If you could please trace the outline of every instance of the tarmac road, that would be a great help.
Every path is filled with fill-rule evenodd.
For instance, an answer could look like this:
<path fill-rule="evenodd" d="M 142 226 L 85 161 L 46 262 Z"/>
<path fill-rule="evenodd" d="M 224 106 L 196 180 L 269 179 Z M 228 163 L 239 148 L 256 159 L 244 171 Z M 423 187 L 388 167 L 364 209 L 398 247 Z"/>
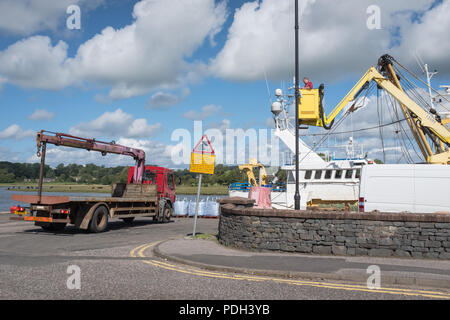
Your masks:
<path fill-rule="evenodd" d="M 173 219 L 170 223 L 164 224 L 153 223 L 151 218 L 139 218 L 132 225 L 127 225 L 120 220 L 110 222 L 109 231 L 98 234 L 91 234 L 69 227 L 58 233 L 48 233 L 30 223 L 8 220 L 10 215 L 0 214 L 0 299 L 130 299 L 134 300 L 149 299 L 210 299 L 221 300 L 250 299 L 277 300 L 356 299 L 361 300 L 376 299 L 427 299 L 427 296 L 411 296 L 400 294 L 381 293 L 359 290 L 357 286 L 337 287 L 322 285 L 311 285 L 301 282 L 283 282 L 247 276 L 238 277 L 227 273 L 216 274 L 192 267 L 174 263 L 152 256 L 151 247 L 159 241 L 171 239 L 180 239 L 192 232 L 193 219 Z M 217 234 L 218 219 L 198 219 L 197 232 L 208 234 Z M 69 266 L 78 266 L 80 271 L 80 289 L 69 289 L 67 283 L 72 274 L 68 272 Z"/>

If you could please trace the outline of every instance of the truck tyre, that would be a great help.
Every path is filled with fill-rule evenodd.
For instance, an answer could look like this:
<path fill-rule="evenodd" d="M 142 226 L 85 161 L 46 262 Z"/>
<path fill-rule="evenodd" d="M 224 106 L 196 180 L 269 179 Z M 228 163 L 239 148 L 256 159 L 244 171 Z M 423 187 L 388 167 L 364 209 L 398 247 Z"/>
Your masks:
<path fill-rule="evenodd" d="M 108 220 L 109 216 L 108 209 L 104 206 L 98 206 L 100 207 L 96 208 L 92 216 L 91 220 L 89 224 L 89 231 L 96 233 L 102 232 L 106 230 L 108 224 Z"/>
<path fill-rule="evenodd" d="M 47 223 L 49 224 L 41 225 L 40 225 L 43 230 L 48 231 L 61 231 L 66 227 L 66 223 Z"/>
<path fill-rule="evenodd" d="M 166 203 L 163 210 L 162 222 L 165 223 L 169 222 L 172 213 L 172 209 L 170 205 Z"/>
<path fill-rule="evenodd" d="M 154 216 L 153 221 L 155 222 L 159 222 L 166 223 L 170 221 L 170 218 L 172 213 L 172 209 L 170 205 L 164 200 L 163 199 L 160 203 L 160 209 L 158 215 Z"/>

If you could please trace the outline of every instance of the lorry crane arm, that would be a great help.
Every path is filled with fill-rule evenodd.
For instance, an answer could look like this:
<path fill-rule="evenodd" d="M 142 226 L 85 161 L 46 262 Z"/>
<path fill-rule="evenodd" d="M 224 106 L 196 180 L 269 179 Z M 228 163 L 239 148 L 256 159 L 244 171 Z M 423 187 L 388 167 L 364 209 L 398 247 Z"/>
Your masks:
<path fill-rule="evenodd" d="M 134 173 L 133 182 L 138 184 L 142 183 L 142 179 L 145 166 L 145 152 L 140 149 L 128 147 L 116 144 L 114 141 L 108 142 L 98 141 L 94 139 L 89 139 L 78 137 L 63 133 L 55 133 L 43 130 L 41 130 L 37 135 L 36 139 L 38 152 L 37 153 L 39 158 L 42 154 L 41 171 L 43 174 L 43 163 L 45 160 L 45 154 L 46 144 L 49 143 L 58 146 L 65 146 L 67 147 L 84 149 L 90 151 L 98 151 L 104 156 L 109 153 L 129 156 L 133 157 L 136 162 Z M 42 177 L 40 174 L 40 187 L 42 184 Z M 51 135 L 45 133 L 47 133 L 53 134 Z"/>
<path fill-rule="evenodd" d="M 434 116 L 426 111 L 406 94 L 401 86 L 398 78 L 392 66 L 392 57 L 386 55 L 380 58 L 379 63 L 380 71 L 387 76 L 383 76 L 376 68 L 371 67 L 327 117 L 323 113 L 322 101 L 323 97 L 323 85 L 318 89 L 313 90 L 301 89 L 302 101 L 299 106 L 299 116 L 302 124 L 323 127 L 327 128 L 334 120 L 343 109 L 351 103 L 353 108 L 357 103 L 358 97 L 365 88 L 373 81 L 391 95 L 400 105 L 410 128 L 425 158 L 428 163 L 450 164 L 450 130 L 445 124 L 435 119 Z M 426 135 L 432 140 L 436 147 L 437 153 L 433 152 L 426 139 Z"/>

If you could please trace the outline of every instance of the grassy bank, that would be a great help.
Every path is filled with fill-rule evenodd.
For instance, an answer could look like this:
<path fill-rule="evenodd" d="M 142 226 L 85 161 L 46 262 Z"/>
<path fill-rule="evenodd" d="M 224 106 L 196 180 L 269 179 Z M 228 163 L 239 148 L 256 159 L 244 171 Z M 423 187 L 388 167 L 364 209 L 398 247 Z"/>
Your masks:
<path fill-rule="evenodd" d="M 201 189 L 201 194 L 204 195 L 228 195 L 228 187 L 226 186 L 202 186 Z M 180 186 L 176 186 L 176 190 L 177 194 L 196 195 L 197 193 L 198 187 L 196 186 L 190 186 L 178 185 Z"/>
<path fill-rule="evenodd" d="M 111 193 L 111 186 L 107 185 L 95 185 L 73 184 L 43 184 L 43 192 L 62 192 L 85 193 Z M 16 184 L 0 184 L 0 186 L 12 191 L 22 191 L 37 192 L 37 184 L 14 183 Z"/>
<path fill-rule="evenodd" d="M 43 184 L 43 192 L 61 192 L 84 193 L 111 193 L 111 185 L 104 185 L 68 184 L 58 183 L 60 184 Z M 11 183 L 7 184 L 3 183 L 0 186 L 13 191 L 20 191 L 37 192 L 37 184 L 23 183 Z M 227 186 L 202 186 L 201 191 L 201 195 L 228 195 L 228 190 Z M 176 185 L 176 193 L 178 194 L 193 195 L 197 193 L 197 186 Z"/>

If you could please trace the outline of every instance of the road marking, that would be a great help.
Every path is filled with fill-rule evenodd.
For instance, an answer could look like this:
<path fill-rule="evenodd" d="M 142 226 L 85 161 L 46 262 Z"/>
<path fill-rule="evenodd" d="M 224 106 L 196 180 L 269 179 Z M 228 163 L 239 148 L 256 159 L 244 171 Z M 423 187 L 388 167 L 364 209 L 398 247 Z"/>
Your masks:
<path fill-rule="evenodd" d="M 145 250 L 159 243 L 160 241 L 150 243 L 141 245 L 135 248 L 130 251 L 130 257 L 143 257 L 143 258 L 147 257 L 144 255 Z M 139 256 L 136 256 L 136 250 L 138 255 Z"/>
<path fill-rule="evenodd" d="M 146 245 L 147 244 L 142 244 L 144 245 L 141 245 L 135 248 L 130 251 L 130 257 L 136 257 L 135 255 L 135 251 Z"/>
<path fill-rule="evenodd" d="M 390 288 L 370 289 L 365 286 L 359 285 L 342 284 L 312 281 L 288 279 L 248 275 L 230 274 L 219 272 L 214 272 L 186 266 L 181 267 L 176 265 L 161 261 L 151 260 L 142 260 L 143 263 L 149 264 L 155 267 L 182 273 L 199 276 L 214 278 L 237 280 L 243 280 L 255 282 L 269 281 L 279 283 L 283 283 L 300 286 L 306 286 L 339 290 L 354 291 L 358 291 L 370 293 L 380 293 L 396 295 L 417 296 L 431 298 L 446 299 L 450 299 L 450 293 L 446 293 L 437 291 L 421 290 L 394 288 Z M 143 258 L 147 257 L 144 254 L 145 250 L 157 244 L 157 242 L 141 245 L 133 249 L 130 253 L 130 255 L 136 257 L 135 253 L 138 249 L 138 256 Z"/>

